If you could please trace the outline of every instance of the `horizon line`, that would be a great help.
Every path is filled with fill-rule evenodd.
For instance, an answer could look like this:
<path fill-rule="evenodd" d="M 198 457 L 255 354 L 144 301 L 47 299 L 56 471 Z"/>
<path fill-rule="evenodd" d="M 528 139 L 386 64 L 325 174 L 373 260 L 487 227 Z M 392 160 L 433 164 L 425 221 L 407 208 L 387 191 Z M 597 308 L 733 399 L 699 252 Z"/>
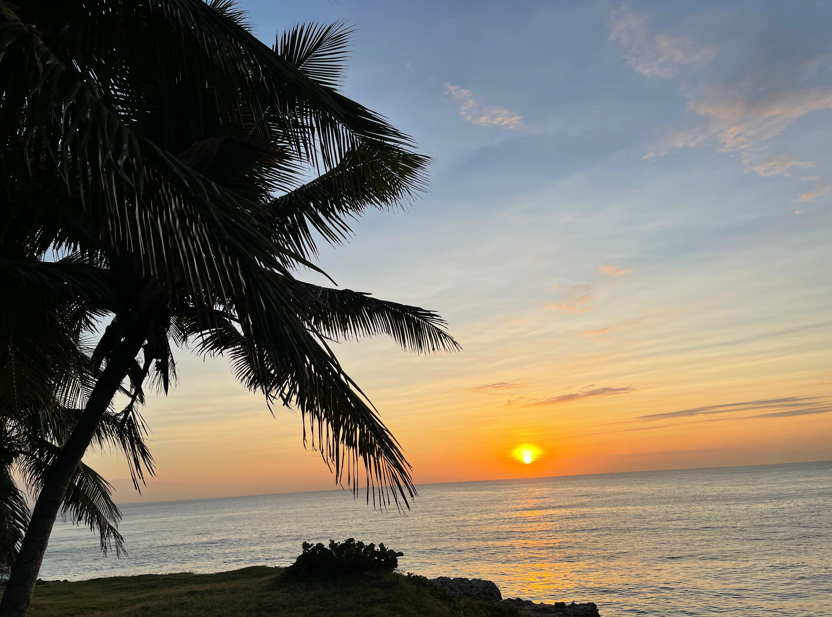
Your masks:
<path fill-rule="evenodd" d="M 671 468 L 576 474 L 506 478 L 499 478 L 476 480 L 459 480 L 416 484 L 416 488 L 452 484 L 466 484 L 471 483 L 540 480 L 559 478 L 654 473 L 677 471 L 696 471 L 722 469 L 736 469 L 756 467 L 766 467 L 832 463 L 832 459 L 822 459 L 781 463 L 769 463 L 742 465 L 726 465 L 695 467 L 675 467 Z M 115 502 L 119 506 L 142 505 L 191 502 L 227 499 L 242 499 L 246 498 L 333 492 L 337 491 L 346 492 L 353 492 L 349 489 L 343 486 L 339 488 L 298 491 L 264 493 L 183 499 L 148 501 Z M 355 499 L 358 499 L 360 493 L 366 493 L 366 488 L 353 493 Z"/>

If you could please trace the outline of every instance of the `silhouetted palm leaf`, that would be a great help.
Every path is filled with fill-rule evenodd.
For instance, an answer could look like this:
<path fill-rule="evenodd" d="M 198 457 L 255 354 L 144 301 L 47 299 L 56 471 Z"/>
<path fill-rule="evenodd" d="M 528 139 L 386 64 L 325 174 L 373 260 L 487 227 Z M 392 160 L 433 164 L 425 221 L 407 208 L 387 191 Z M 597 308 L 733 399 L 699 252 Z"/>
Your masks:
<path fill-rule="evenodd" d="M 10 473 L 10 467 L 5 464 L 0 464 L 0 573 L 7 573 L 15 561 L 29 518 L 29 511 L 22 493 L 18 488 Z M 0 445 L 0 454 L 5 461 L 15 455 L 8 447 L 12 445 L 8 435 L 4 435 Z"/>
<path fill-rule="evenodd" d="M 344 64 L 348 56 L 348 45 L 352 31 L 342 21 L 331 24 L 321 24 L 311 23 L 298 25 L 277 37 L 274 49 L 279 56 L 321 85 L 334 88 L 339 86 L 343 77 Z"/>

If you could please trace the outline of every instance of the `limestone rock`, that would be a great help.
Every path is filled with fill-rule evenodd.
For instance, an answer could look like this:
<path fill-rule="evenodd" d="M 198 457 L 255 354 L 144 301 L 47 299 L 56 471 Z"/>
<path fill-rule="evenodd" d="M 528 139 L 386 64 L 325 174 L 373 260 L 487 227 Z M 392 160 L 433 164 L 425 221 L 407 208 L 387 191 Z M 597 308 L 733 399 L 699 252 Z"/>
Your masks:
<path fill-rule="evenodd" d="M 448 593 L 465 596 L 471 598 L 496 602 L 501 602 L 506 605 L 511 606 L 536 617 L 556 616 L 563 617 L 600 617 L 596 604 L 592 603 L 579 604 L 575 603 L 555 602 L 554 604 L 536 603 L 518 598 L 502 600 L 502 595 L 496 584 L 491 581 L 479 579 L 439 577 L 431 580 L 434 585 L 444 588 Z"/>
<path fill-rule="evenodd" d="M 433 584 L 444 588 L 448 593 L 492 601 L 501 601 L 502 597 L 499 588 L 491 581 L 480 579 L 439 577 L 431 580 Z"/>
<path fill-rule="evenodd" d="M 557 616 L 580 617 L 600 617 L 596 604 L 592 603 L 577 604 L 574 602 L 567 604 L 564 602 L 555 602 L 554 604 L 536 603 L 518 598 L 504 600 L 503 603 L 509 605 L 536 616 Z"/>

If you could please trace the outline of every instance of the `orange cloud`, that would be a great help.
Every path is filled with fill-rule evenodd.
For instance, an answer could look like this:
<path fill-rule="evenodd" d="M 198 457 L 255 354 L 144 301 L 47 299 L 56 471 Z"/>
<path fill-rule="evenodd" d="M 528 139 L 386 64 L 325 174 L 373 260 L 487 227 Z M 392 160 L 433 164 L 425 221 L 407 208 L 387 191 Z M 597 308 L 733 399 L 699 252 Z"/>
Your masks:
<path fill-rule="evenodd" d="M 599 267 L 599 273 L 604 274 L 615 277 L 618 277 L 632 272 L 632 269 L 627 269 L 619 268 L 611 264 L 605 264 Z"/>
<path fill-rule="evenodd" d="M 750 101 L 746 94 L 749 89 L 744 82 L 709 88 L 701 98 L 691 100 L 687 106 L 704 121 L 694 128 L 670 130 L 652 146 L 644 158 L 661 156 L 676 148 L 696 147 L 712 142 L 723 152 L 739 152 L 747 171 L 754 171 L 763 176 L 788 175 L 787 170 L 792 167 L 805 168 L 815 166 L 811 161 L 799 161 L 785 154 L 771 155 L 763 159 L 766 141 L 781 134 L 790 124 L 807 114 L 817 111 L 832 109 L 832 88 L 812 88 L 788 90 L 772 93 L 756 101 Z"/>
<path fill-rule="evenodd" d="M 459 106 L 459 115 L 467 121 L 480 126 L 494 126 L 505 129 L 521 129 L 524 125 L 522 116 L 506 108 L 485 106 L 476 101 L 470 91 L 445 82 L 444 87 L 445 91 Z"/>
<path fill-rule="evenodd" d="M 564 300 L 560 303 L 550 303 L 545 306 L 553 310 L 571 313 L 584 313 L 592 310 L 596 307 L 590 305 L 598 298 L 588 293 L 591 289 L 589 285 L 585 284 L 581 284 L 568 289 L 564 291 Z"/>
<path fill-rule="evenodd" d="M 771 156 L 763 162 L 755 166 L 751 167 L 751 170 L 765 177 L 781 175 L 790 176 L 787 170 L 792 167 L 803 168 L 809 168 L 814 166 L 814 163 L 807 161 L 799 161 L 786 154 L 778 154 Z"/>
<path fill-rule="evenodd" d="M 707 89 L 704 99 L 690 102 L 689 108 L 711 122 L 708 129 L 721 144 L 724 151 L 736 151 L 750 148 L 760 142 L 781 134 L 792 122 L 809 113 L 832 108 L 832 89 L 813 88 L 794 90 L 789 90 L 773 93 L 753 103 L 747 99 L 739 83 Z"/>
<path fill-rule="evenodd" d="M 612 12 L 610 23 L 610 40 L 618 42 L 629 66 L 646 77 L 658 77 L 662 79 L 672 79 L 686 66 L 697 68 L 705 65 L 718 54 L 719 48 L 715 46 L 700 46 L 689 38 L 660 34 L 652 36 L 648 30 L 646 18 L 634 12 L 629 7 L 625 6 Z"/>
<path fill-rule="evenodd" d="M 801 180 L 813 181 L 816 183 L 813 189 L 803 194 L 797 199 L 792 202 L 794 203 L 804 203 L 813 201 L 816 198 L 824 194 L 830 190 L 830 185 L 824 181 L 819 177 L 805 177 Z"/>

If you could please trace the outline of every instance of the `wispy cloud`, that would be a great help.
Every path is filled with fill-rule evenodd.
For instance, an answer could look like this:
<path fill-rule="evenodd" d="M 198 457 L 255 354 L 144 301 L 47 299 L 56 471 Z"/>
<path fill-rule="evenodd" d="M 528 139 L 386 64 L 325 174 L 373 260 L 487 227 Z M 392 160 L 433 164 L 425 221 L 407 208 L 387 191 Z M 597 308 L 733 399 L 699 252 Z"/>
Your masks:
<path fill-rule="evenodd" d="M 832 413 L 832 406 L 818 406 L 820 407 L 795 409 L 791 410 L 761 414 L 754 416 L 756 418 L 783 417 L 788 417 L 819 414 L 824 413 Z"/>
<path fill-rule="evenodd" d="M 590 293 L 591 287 L 586 284 L 582 284 L 563 290 L 564 298 L 562 302 L 558 303 L 550 303 L 545 306 L 553 310 L 570 313 L 584 313 L 596 308 L 591 304 L 598 298 Z"/>
<path fill-rule="evenodd" d="M 615 334 L 620 332 L 632 330 L 637 327 L 643 320 L 641 318 L 615 324 L 610 326 L 592 329 L 587 329 L 580 332 L 584 336 L 591 337 L 597 339 L 604 339 Z"/>
<path fill-rule="evenodd" d="M 803 177 L 802 180 L 811 181 L 815 181 L 815 187 L 811 190 L 803 194 L 797 199 L 792 202 L 794 203 L 804 203 L 813 201 L 816 198 L 824 194 L 830 190 L 830 185 L 821 178 L 819 177 Z"/>
<path fill-rule="evenodd" d="M 617 388 L 609 387 L 603 387 L 583 391 L 556 396 L 543 400 L 531 403 L 525 406 L 532 406 L 555 405 L 570 402 L 577 400 L 594 397 L 602 397 L 629 393 L 636 390 L 632 387 L 621 387 Z"/>
<path fill-rule="evenodd" d="M 698 146 L 707 143 L 716 143 L 720 150 L 727 152 L 740 152 L 749 170 L 769 171 L 778 168 L 776 164 L 770 168 L 760 162 L 761 150 L 765 141 L 779 135 L 792 123 L 805 115 L 816 111 L 832 109 L 832 88 L 815 88 L 786 90 L 772 93 L 757 100 L 750 100 L 746 94 L 749 85 L 742 83 L 733 83 L 710 88 L 705 91 L 704 95 L 689 102 L 687 107 L 706 122 L 694 129 L 672 131 L 657 143 L 648 155 L 661 155 L 673 148 Z M 811 162 L 797 162 L 801 166 L 812 166 Z"/>
<path fill-rule="evenodd" d="M 784 153 L 771 154 L 768 149 L 769 140 L 780 135 L 797 120 L 810 113 L 832 109 L 832 87 L 788 87 L 772 73 L 750 70 L 740 75 L 732 82 L 703 87 L 707 74 L 694 74 L 693 70 L 681 71 L 685 67 L 692 69 L 701 68 L 717 55 L 718 47 L 700 45 L 688 38 L 652 33 L 645 17 L 625 6 L 611 13 L 610 39 L 618 42 L 628 65 L 645 76 L 676 80 L 681 93 L 688 98 L 688 109 L 692 112 L 691 121 L 685 126 L 662 131 L 644 158 L 662 156 L 674 149 L 711 145 L 724 152 L 738 153 L 747 171 L 766 177 L 790 175 L 790 170 L 814 167 L 814 161 L 800 160 Z M 797 198 L 797 202 L 808 202 L 830 190 L 828 184 L 819 181 L 818 187 Z M 789 74 L 802 75 L 809 67 L 804 63 L 788 67 Z"/>
<path fill-rule="evenodd" d="M 588 336 L 601 336 L 609 333 L 612 331 L 612 327 L 608 327 L 604 328 L 598 329 L 592 329 L 585 330 L 581 333 Z"/>
<path fill-rule="evenodd" d="M 565 438 L 575 438 L 579 437 L 603 435 L 650 430 L 656 430 L 666 428 L 669 426 L 676 426 L 672 424 L 668 424 L 666 425 L 652 425 L 626 429 L 620 429 L 608 431 L 604 431 L 585 433 L 574 434 L 565 436 Z"/>
<path fill-rule="evenodd" d="M 517 382 L 498 382 L 489 384 L 467 388 L 468 391 L 482 392 L 508 390 L 526 387 L 525 384 Z"/>
<path fill-rule="evenodd" d="M 734 403 L 713 405 L 687 409 L 671 412 L 639 416 L 637 419 L 643 421 L 652 421 L 679 418 L 766 410 L 781 410 L 757 415 L 751 417 L 776 417 L 793 416 L 832 412 L 832 406 L 819 397 L 783 397 L 785 398 L 757 400 Z"/>
<path fill-rule="evenodd" d="M 459 115 L 467 121 L 480 126 L 494 126 L 505 129 L 522 129 L 524 125 L 522 116 L 504 107 L 488 106 L 479 103 L 473 96 L 471 91 L 445 82 L 444 91 L 459 105 Z"/>
<path fill-rule="evenodd" d="M 695 147 L 711 144 L 721 151 L 738 153 L 747 170 L 766 177 L 782 175 L 788 176 L 791 168 L 803 169 L 813 167 L 815 162 L 798 160 L 786 154 L 767 154 L 767 141 L 781 134 L 795 121 L 812 112 L 832 109 L 832 88 L 812 88 L 785 90 L 771 93 L 757 100 L 751 100 L 746 94 L 751 88 L 743 81 L 707 89 L 702 96 L 689 101 L 688 108 L 700 118 L 700 125 L 690 128 L 669 130 L 655 142 L 644 158 L 661 156 L 676 148 Z M 797 202 L 808 202 L 827 192 L 830 186 L 818 178 L 816 188 L 798 197 Z"/>
<path fill-rule="evenodd" d="M 619 268 L 611 264 L 605 264 L 599 267 L 599 273 L 607 275 L 614 277 L 618 277 L 632 272 L 632 269 Z"/>
<path fill-rule="evenodd" d="M 758 165 L 751 167 L 751 171 L 755 172 L 761 176 L 767 177 L 780 175 L 789 176 L 788 170 L 793 167 L 800 168 L 810 168 L 814 166 L 814 163 L 807 161 L 799 161 L 786 154 L 777 154 L 769 157 Z"/>
<path fill-rule="evenodd" d="M 683 67 L 697 68 L 705 65 L 718 54 L 719 48 L 715 46 L 703 46 L 686 37 L 674 36 L 663 33 L 653 36 L 649 31 L 646 18 L 635 12 L 625 5 L 612 12 L 610 22 L 610 40 L 618 42 L 628 65 L 646 77 L 658 77 L 662 79 L 671 79 L 677 76 Z"/>

